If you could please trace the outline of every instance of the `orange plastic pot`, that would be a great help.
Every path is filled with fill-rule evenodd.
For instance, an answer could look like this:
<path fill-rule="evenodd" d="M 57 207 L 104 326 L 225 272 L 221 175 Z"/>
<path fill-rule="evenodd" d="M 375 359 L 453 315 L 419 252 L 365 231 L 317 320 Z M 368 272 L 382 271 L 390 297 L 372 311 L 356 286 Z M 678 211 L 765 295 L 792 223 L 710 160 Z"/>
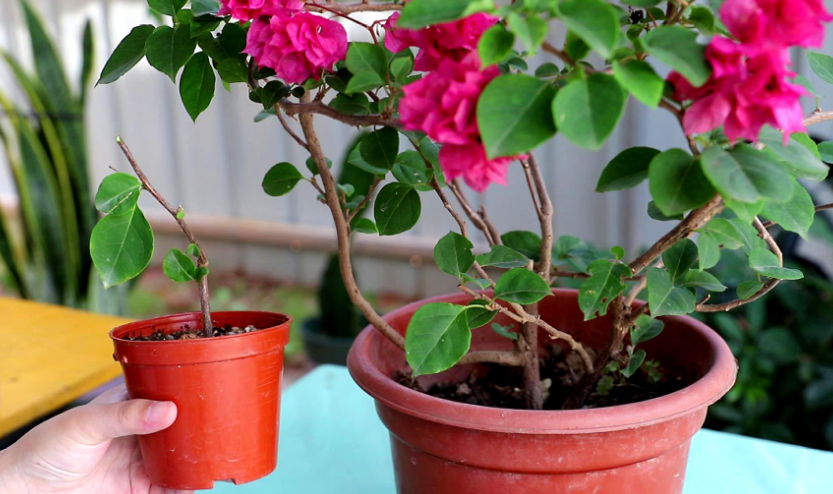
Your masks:
<path fill-rule="evenodd" d="M 195 312 L 161 317 L 127 324 L 111 331 L 115 349 L 114 358 L 120 362 L 130 397 L 175 402 L 179 410 L 175 424 L 163 431 L 138 437 L 146 472 L 154 485 L 175 489 L 211 489 L 215 481 L 229 481 L 240 484 L 258 479 L 272 472 L 277 464 L 277 444 L 284 348 L 288 341 L 291 318 L 285 314 L 246 311 L 242 312 L 213 312 L 212 318 L 216 326 L 253 326 L 266 329 L 242 334 L 203 339 L 155 341 L 130 341 L 123 338 L 149 334 L 160 330 L 166 334 L 188 328 L 202 328 L 201 315 Z"/>
<path fill-rule="evenodd" d="M 606 408 L 560 411 L 511 410 L 477 406 L 442 400 L 401 386 L 390 378 L 395 372 L 406 368 L 405 354 L 370 326 L 356 340 L 348 358 L 348 366 L 355 381 L 376 400 L 378 414 L 390 432 L 397 489 L 399 494 L 502 494 L 520 492 L 527 494 L 673 494 L 682 492 L 690 439 L 703 424 L 708 406 L 724 395 L 733 385 L 737 367 L 730 349 L 714 331 L 690 317 L 665 317 L 665 330 L 659 337 L 640 345 L 673 376 L 680 376 L 693 384 L 677 392 L 643 402 Z M 607 316 L 586 323 L 577 305 L 575 290 L 556 290 L 540 303 L 540 314 L 545 320 L 591 347 L 601 348 L 607 339 L 609 324 Z M 385 319 L 402 334 L 415 310 L 427 302 L 466 303 L 470 298 L 462 294 L 440 297 L 415 303 L 388 314 Z M 485 327 L 473 331 L 472 346 L 474 350 L 512 349 L 512 343 Z M 419 379 L 460 381 L 472 371 L 472 366 L 459 366 L 439 375 Z M 542 348 L 549 344 L 541 333 Z M 497 323 L 512 324 L 499 316 Z"/>

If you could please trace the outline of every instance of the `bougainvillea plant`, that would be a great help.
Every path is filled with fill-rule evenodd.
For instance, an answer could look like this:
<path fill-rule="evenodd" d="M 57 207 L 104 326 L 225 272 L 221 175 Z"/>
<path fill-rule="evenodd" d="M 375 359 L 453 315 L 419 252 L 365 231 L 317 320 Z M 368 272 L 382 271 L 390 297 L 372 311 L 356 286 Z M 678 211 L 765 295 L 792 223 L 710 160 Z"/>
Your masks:
<path fill-rule="evenodd" d="M 833 143 L 815 144 L 806 133 L 807 126 L 833 119 L 833 112 L 814 111 L 803 116 L 799 99 L 813 96 L 809 82 L 791 72 L 790 52 L 821 47 L 826 22 L 833 20 L 820 0 L 621 0 L 520 0 L 498 7 L 490 0 L 413 0 L 403 3 L 339 3 L 310 0 L 192 0 L 148 0 L 149 6 L 167 18 L 166 26 L 138 25 L 116 48 L 103 70 L 100 83 L 114 82 L 143 58 L 179 84 L 183 105 L 194 119 L 211 104 L 218 74 L 223 84 L 246 84 L 252 101 L 264 107 L 257 120 L 274 117 L 310 156 L 305 170 L 284 162 L 267 171 L 262 188 L 273 197 L 286 194 L 303 180 L 329 209 L 337 231 L 341 270 L 353 302 L 377 329 L 405 352 L 414 376 L 439 372 L 461 363 L 485 362 L 522 368 L 526 406 L 541 409 L 545 395 L 536 343 L 539 330 L 569 345 L 585 369 L 565 407 L 579 407 L 593 390 L 602 393 L 639 372 L 656 373 L 656 364 L 638 345 L 662 331 L 661 316 L 726 311 L 760 298 L 782 281 L 802 278 L 801 272 L 784 266 L 780 250 L 768 230 L 775 226 L 806 236 L 816 212 L 832 205 L 815 205 L 801 181 L 819 181 L 827 177 Z M 672 222 L 668 232 L 643 252 L 629 255 L 619 246 L 601 252 L 576 237 L 554 237 L 552 203 L 534 149 L 560 132 L 575 145 L 597 151 L 614 131 L 630 96 L 648 107 L 673 113 L 689 143 L 686 149 L 629 148 L 613 159 L 599 177 L 597 193 L 633 188 L 647 179 L 652 199 L 647 212 L 652 218 Z M 356 287 L 350 255 L 352 235 L 396 235 L 411 229 L 419 219 L 422 202 L 434 195 L 460 227 L 441 238 L 433 251 L 438 268 L 459 280 L 459 289 L 473 297 L 468 306 L 429 302 L 415 313 L 404 337 L 382 319 Z M 578 303 L 587 320 L 612 314 L 608 346 L 596 352 L 536 316 L 538 304 L 561 277 L 580 281 Z M 498 232 L 484 209 L 472 206 L 465 188 L 478 192 L 505 184 L 509 166 L 522 167 L 541 230 Z M 349 163 L 373 177 L 370 188 L 335 182 L 315 127 L 316 118 L 330 118 L 366 132 L 349 154 Z M 719 262 L 722 248 L 742 250 L 757 276 L 739 285 L 736 296 L 714 303 L 710 295 L 727 289 L 709 270 Z M 120 245 L 129 255 L 110 258 L 123 280 L 136 275 L 150 261 L 150 251 L 137 252 L 137 241 Z M 514 351 L 470 351 L 471 332 L 492 330 L 514 341 Z M 808 51 L 810 66 L 825 81 L 833 84 L 833 57 Z M 469 227 L 480 229 L 491 247 L 486 252 L 474 252 Z M 364 41 L 349 41 L 345 24 L 360 26 Z M 516 323 L 512 328 L 490 324 L 499 311 Z M 541 52 L 550 59 L 536 68 L 527 67 L 531 55 Z M 146 221 L 126 225 L 134 235 L 145 236 Z M 672 69 L 667 79 L 657 74 L 660 67 Z M 372 207 L 373 221 L 357 212 Z"/>

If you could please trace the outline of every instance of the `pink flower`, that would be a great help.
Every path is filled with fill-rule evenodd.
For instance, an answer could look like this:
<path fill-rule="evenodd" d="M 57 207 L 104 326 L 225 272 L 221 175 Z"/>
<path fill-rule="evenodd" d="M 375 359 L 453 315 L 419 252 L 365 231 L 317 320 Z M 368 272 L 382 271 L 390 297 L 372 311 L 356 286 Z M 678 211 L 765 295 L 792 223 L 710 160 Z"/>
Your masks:
<path fill-rule="evenodd" d="M 482 70 L 479 58 L 475 50 L 460 61 L 443 60 L 435 70 L 419 80 L 403 87 L 404 95 L 399 107 L 402 124 L 406 129 L 422 131 L 439 143 L 443 144 L 439 157 L 442 170 L 449 180 L 462 176 L 468 185 L 478 192 L 483 192 L 491 182 L 506 184 L 506 168 L 510 162 L 521 157 L 505 157 L 489 160 L 482 144 L 476 118 L 476 105 L 481 93 L 488 83 L 501 73 L 495 65 Z"/>
<path fill-rule="evenodd" d="M 347 48 L 347 34 L 342 25 L 324 17 L 304 12 L 291 17 L 274 16 L 270 19 L 261 18 L 255 19 L 249 29 L 245 53 L 251 55 L 259 66 L 272 68 L 280 78 L 287 82 L 300 84 L 310 77 L 319 80 L 323 70 L 331 70 L 334 64 L 345 57 Z"/>
<path fill-rule="evenodd" d="M 730 32 L 742 42 L 764 50 L 769 46 L 785 47 L 789 46 L 820 47 L 824 37 L 824 23 L 833 21 L 833 15 L 827 12 L 822 0 L 726 0 L 721 7 L 720 16 Z"/>
<path fill-rule="evenodd" d="M 302 11 L 304 6 L 303 0 L 220 0 L 221 4 L 219 15 L 229 15 L 241 21 L 248 21 L 263 16 L 270 16 L 277 15 L 287 17 Z"/>
<path fill-rule="evenodd" d="M 717 36 L 706 49 L 706 57 L 714 69 L 711 78 L 704 86 L 695 89 L 685 78 L 674 72 L 668 77 L 675 89 L 675 99 L 680 101 L 693 100 L 684 115 L 684 126 L 686 134 L 704 133 L 723 126 L 727 137 L 732 141 L 739 139 L 756 140 L 763 125 L 768 124 L 784 131 L 786 140 L 790 133 L 804 131 L 802 110 L 798 98 L 805 93 L 802 87 L 787 82 L 787 78 L 795 75 L 787 69 L 789 58 L 787 50 L 771 50 L 758 53 L 753 49 L 752 56 L 745 54 L 746 46 Z"/>
<path fill-rule="evenodd" d="M 409 47 L 415 47 L 419 49 L 415 62 L 415 70 L 422 71 L 429 71 L 435 69 L 442 60 L 449 59 L 456 61 L 462 60 L 470 52 L 476 49 L 479 40 L 483 33 L 497 22 L 498 18 L 484 13 L 477 13 L 456 21 L 440 24 L 417 30 L 413 30 L 395 27 L 396 22 L 400 15 L 398 12 L 390 16 L 385 24 L 386 34 L 385 47 L 394 53 L 399 52 Z"/>

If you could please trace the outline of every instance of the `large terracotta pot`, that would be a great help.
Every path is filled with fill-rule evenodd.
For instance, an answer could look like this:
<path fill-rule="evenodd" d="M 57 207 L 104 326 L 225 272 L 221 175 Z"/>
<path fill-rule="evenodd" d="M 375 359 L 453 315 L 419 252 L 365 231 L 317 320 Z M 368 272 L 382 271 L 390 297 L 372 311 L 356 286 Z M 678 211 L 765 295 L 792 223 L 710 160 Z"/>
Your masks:
<path fill-rule="evenodd" d="M 660 336 L 641 345 L 651 358 L 659 360 L 670 374 L 683 377 L 693 384 L 669 395 L 637 403 L 606 408 L 562 411 L 538 411 L 499 409 L 458 403 L 432 397 L 397 384 L 390 376 L 407 366 L 403 353 L 370 326 L 358 337 L 348 358 L 348 366 L 355 381 L 376 400 L 378 414 L 390 432 L 397 489 L 400 494 L 629 494 L 673 494 L 682 492 L 690 440 L 704 422 L 708 406 L 724 395 L 733 385 L 737 367 L 730 349 L 714 331 L 690 317 L 664 317 L 665 330 Z M 577 306 L 577 291 L 557 289 L 540 303 L 540 314 L 548 322 L 594 348 L 601 348 L 607 339 L 609 318 L 604 317 L 585 323 Z M 403 335 L 413 313 L 426 302 L 466 303 L 470 298 L 461 294 L 439 297 L 412 304 L 388 314 L 385 319 Z M 512 343 L 484 327 L 473 332 L 472 347 L 476 350 L 510 349 Z M 461 366 L 436 376 L 425 376 L 430 381 L 464 379 L 473 368 Z M 542 348 L 548 340 L 541 331 Z M 510 324 L 499 317 L 496 322 Z"/>
<path fill-rule="evenodd" d="M 130 397 L 175 402 L 178 409 L 177 419 L 169 429 L 138 437 L 144 465 L 152 484 L 173 489 L 212 489 L 214 481 L 225 480 L 240 484 L 261 478 L 276 468 L 279 411 L 285 346 L 288 342 L 290 317 L 281 313 L 248 312 L 213 312 L 212 318 L 216 326 L 254 326 L 265 329 L 248 333 L 203 339 L 154 341 L 130 341 L 123 338 L 161 331 L 166 334 L 188 328 L 202 328 L 201 314 L 195 312 L 168 316 L 131 323 L 115 329 L 110 333 L 115 349 L 114 358 L 120 362 Z"/>

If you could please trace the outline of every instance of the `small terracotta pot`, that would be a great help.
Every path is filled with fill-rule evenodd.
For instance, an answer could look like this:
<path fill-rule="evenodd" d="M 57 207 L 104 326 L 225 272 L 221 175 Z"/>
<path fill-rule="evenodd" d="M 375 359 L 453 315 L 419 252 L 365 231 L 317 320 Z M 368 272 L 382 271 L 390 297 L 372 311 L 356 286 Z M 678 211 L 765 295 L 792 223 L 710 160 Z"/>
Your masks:
<path fill-rule="evenodd" d="M 175 424 L 163 431 L 138 437 L 146 472 L 154 485 L 175 489 L 212 489 L 214 481 L 229 481 L 240 484 L 261 478 L 274 470 L 277 463 L 277 444 L 284 348 L 288 341 L 291 318 L 284 314 L 247 311 L 242 312 L 213 312 L 212 318 L 216 326 L 254 326 L 265 329 L 248 333 L 204 339 L 153 341 L 129 341 L 122 338 L 150 334 L 159 330 L 166 334 L 184 329 L 202 329 L 201 314 L 196 312 L 161 317 L 127 324 L 111 331 L 115 349 L 114 358 L 121 363 L 129 397 L 174 402 L 179 409 Z"/>
<path fill-rule="evenodd" d="M 731 351 L 722 339 L 705 325 L 689 317 L 664 317 L 665 329 L 660 336 L 641 345 L 652 359 L 658 359 L 671 376 L 680 376 L 693 384 L 681 390 L 661 397 L 637 403 L 604 408 L 561 411 L 510 410 L 470 405 L 440 399 L 401 386 L 390 378 L 397 371 L 408 368 L 403 353 L 372 327 L 367 327 L 357 339 L 348 358 L 348 366 L 355 381 L 376 400 L 378 414 L 390 431 L 397 488 L 399 494 L 502 494 L 520 492 L 527 494 L 655 494 L 681 493 L 691 438 L 703 424 L 708 406 L 728 392 L 734 382 L 737 368 Z M 557 289 L 540 303 L 540 314 L 546 321 L 590 347 L 601 348 L 607 339 L 610 319 L 606 316 L 585 323 L 576 302 L 577 291 Z M 465 303 L 471 298 L 463 294 L 433 298 L 407 306 L 386 315 L 385 319 L 403 335 L 413 313 L 427 302 Z M 472 346 L 474 350 L 512 349 L 512 343 L 485 327 L 473 331 Z M 442 380 L 460 381 L 470 374 L 473 366 L 459 366 L 436 376 L 425 376 L 426 384 Z M 540 331 L 542 349 L 548 344 L 544 331 Z M 501 316 L 495 320 L 503 325 L 513 323 Z"/>

